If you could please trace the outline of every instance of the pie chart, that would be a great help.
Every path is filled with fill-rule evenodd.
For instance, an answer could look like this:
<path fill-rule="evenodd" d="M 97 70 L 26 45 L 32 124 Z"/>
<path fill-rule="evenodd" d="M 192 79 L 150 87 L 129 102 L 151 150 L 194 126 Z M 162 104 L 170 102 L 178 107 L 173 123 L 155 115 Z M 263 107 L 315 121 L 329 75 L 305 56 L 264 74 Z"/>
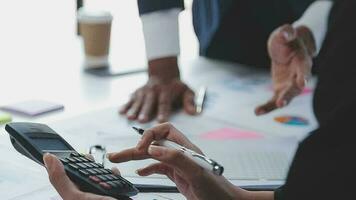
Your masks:
<path fill-rule="evenodd" d="M 294 116 L 279 116 L 274 118 L 275 121 L 286 125 L 297 126 L 305 126 L 309 125 L 309 121 L 306 119 L 302 117 Z"/>

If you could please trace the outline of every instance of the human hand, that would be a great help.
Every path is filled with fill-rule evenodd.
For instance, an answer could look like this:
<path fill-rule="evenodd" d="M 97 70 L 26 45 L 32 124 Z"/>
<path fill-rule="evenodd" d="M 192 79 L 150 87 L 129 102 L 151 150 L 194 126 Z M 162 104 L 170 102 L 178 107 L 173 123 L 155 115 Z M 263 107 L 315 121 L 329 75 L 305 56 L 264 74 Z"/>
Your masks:
<path fill-rule="evenodd" d="M 69 178 L 66 174 L 63 164 L 58 160 L 58 158 L 51 154 L 45 154 L 43 158 L 49 177 L 51 183 L 62 198 L 64 200 L 115 200 L 114 198 L 110 197 L 97 195 L 90 193 L 80 191 L 80 190 Z M 113 171 L 117 174 L 120 172 L 117 169 Z"/>
<path fill-rule="evenodd" d="M 202 154 L 201 150 L 187 139 L 184 135 L 170 124 L 169 123 L 165 123 L 146 130 L 136 147 L 122 151 L 121 152 L 108 154 L 109 160 L 113 162 L 118 163 L 134 160 L 139 160 L 153 158 L 159 162 L 137 170 L 137 173 L 141 176 L 148 176 L 154 174 L 160 174 L 165 175 L 169 178 L 176 184 L 179 191 L 189 200 L 199 200 L 234 199 L 238 199 L 235 197 L 242 197 L 239 199 L 244 199 L 248 192 L 233 185 L 222 176 L 218 176 L 209 171 L 205 170 L 188 157 L 179 151 L 160 146 L 152 145 L 152 142 L 163 139 L 167 139 L 194 151 Z"/>
<path fill-rule="evenodd" d="M 194 92 L 184 83 L 179 79 L 179 71 L 176 58 L 165 58 L 152 61 L 149 64 L 149 80 L 145 85 L 135 91 L 128 102 L 121 108 L 120 113 L 126 115 L 129 120 L 137 120 L 142 123 L 148 122 L 157 115 L 158 122 L 166 122 L 168 119 L 173 107 L 178 107 L 183 105 L 184 110 L 189 114 L 193 115 L 195 113 Z"/>
<path fill-rule="evenodd" d="M 316 52 L 314 37 L 309 29 L 303 26 L 295 28 L 289 25 L 284 25 L 275 30 L 271 35 L 268 42 L 268 49 L 271 60 L 274 95 L 268 102 L 256 108 L 255 113 L 259 115 L 265 114 L 278 108 L 286 106 L 291 100 L 302 92 L 311 73 L 312 59 Z"/>

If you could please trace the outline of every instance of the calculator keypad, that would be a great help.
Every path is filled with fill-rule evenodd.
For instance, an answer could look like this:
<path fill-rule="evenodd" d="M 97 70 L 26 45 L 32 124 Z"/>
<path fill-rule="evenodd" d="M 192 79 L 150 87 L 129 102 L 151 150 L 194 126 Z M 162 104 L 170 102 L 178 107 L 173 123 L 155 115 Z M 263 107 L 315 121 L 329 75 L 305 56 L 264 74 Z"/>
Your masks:
<path fill-rule="evenodd" d="M 102 164 L 96 163 L 90 159 L 86 158 L 84 155 L 77 153 L 72 153 L 69 157 L 60 159 L 63 164 L 68 166 L 72 169 L 79 172 L 82 175 L 86 177 L 92 182 L 99 185 L 102 188 L 106 190 L 119 189 L 123 189 L 131 187 L 130 183 L 119 176 L 115 175 L 111 170 L 107 169 L 104 168 Z"/>

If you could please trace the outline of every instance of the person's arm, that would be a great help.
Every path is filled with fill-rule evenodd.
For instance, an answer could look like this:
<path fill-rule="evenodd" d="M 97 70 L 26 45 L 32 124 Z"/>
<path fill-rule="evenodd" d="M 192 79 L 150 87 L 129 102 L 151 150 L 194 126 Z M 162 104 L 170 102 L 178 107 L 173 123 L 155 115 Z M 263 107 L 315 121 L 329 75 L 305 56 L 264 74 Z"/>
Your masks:
<path fill-rule="evenodd" d="M 328 22 L 330 11 L 333 5 L 333 1 L 323 0 L 319 0 L 310 5 L 310 7 L 308 8 L 300 19 L 293 23 L 293 27 L 296 28 L 303 26 L 309 29 L 309 30 L 313 36 L 315 46 L 316 50 L 315 52 L 316 54 L 320 51 L 321 47 L 326 35 L 328 27 Z"/>
<path fill-rule="evenodd" d="M 140 122 L 147 122 L 157 116 L 157 121 L 162 122 L 167 121 L 174 106 L 183 106 L 184 110 L 189 114 L 195 114 L 194 93 L 189 87 L 180 80 L 180 75 L 177 58 L 180 52 L 179 43 L 179 35 L 178 16 L 184 5 L 182 0 L 144 0 L 138 1 L 145 42 L 146 52 L 148 63 L 148 82 L 143 86 L 135 91 L 130 100 L 124 105 L 120 111 L 121 114 L 125 114 L 129 120 L 137 120 Z"/>
<path fill-rule="evenodd" d="M 258 115 L 266 114 L 276 109 L 281 108 L 289 104 L 293 98 L 297 96 L 302 92 L 311 73 L 311 69 L 313 64 L 313 58 L 317 55 L 326 34 L 328 17 L 333 3 L 332 1 L 327 1 L 321 0 L 315 2 L 307 9 L 302 17 L 292 25 L 284 25 L 275 30 L 271 35 L 268 42 L 268 49 L 271 60 L 274 95 L 268 102 L 256 108 L 255 113 Z"/>

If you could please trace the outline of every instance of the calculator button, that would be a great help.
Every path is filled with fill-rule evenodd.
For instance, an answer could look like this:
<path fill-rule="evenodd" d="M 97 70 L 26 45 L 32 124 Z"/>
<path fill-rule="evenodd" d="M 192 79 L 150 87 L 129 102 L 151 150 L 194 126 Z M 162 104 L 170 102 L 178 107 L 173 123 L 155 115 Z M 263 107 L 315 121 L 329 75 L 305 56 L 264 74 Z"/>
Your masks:
<path fill-rule="evenodd" d="M 70 167 L 74 169 L 80 169 L 78 168 L 80 167 L 75 164 L 69 164 Z"/>
<path fill-rule="evenodd" d="M 105 174 L 112 174 L 112 171 L 108 169 L 99 169 Z"/>
<path fill-rule="evenodd" d="M 99 168 L 104 168 L 104 166 L 102 164 L 98 163 L 92 163 L 94 164 Z"/>
<path fill-rule="evenodd" d="M 103 174 L 102 171 L 96 168 L 91 169 L 96 172 L 98 174 Z"/>
<path fill-rule="evenodd" d="M 78 157 L 78 159 L 82 162 L 91 162 L 91 160 L 90 160 L 85 157 Z"/>
<path fill-rule="evenodd" d="M 110 180 L 118 180 L 120 179 L 116 176 L 112 174 L 107 175 L 105 175 L 110 177 Z"/>
<path fill-rule="evenodd" d="M 83 163 L 77 163 L 77 164 L 80 168 L 84 169 L 89 168 Z"/>
<path fill-rule="evenodd" d="M 108 184 L 104 182 L 102 182 L 98 184 L 100 185 L 100 186 L 105 189 L 109 190 L 113 187 Z"/>
<path fill-rule="evenodd" d="M 79 170 L 79 172 L 83 175 L 88 176 L 90 174 L 85 170 Z"/>
<path fill-rule="evenodd" d="M 103 168 L 102 165 L 95 163 L 91 163 L 89 164 L 93 166 L 91 167 L 98 168 Z"/>
<path fill-rule="evenodd" d="M 120 186 L 113 182 L 105 182 L 108 184 L 112 187 L 115 188 L 116 187 L 120 187 Z"/>
<path fill-rule="evenodd" d="M 97 177 L 99 178 L 103 181 L 108 181 L 107 177 L 106 177 L 103 175 L 98 175 Z"/>
<path fill-rule="evenodd" d="M 75 157 L 79 157 L 81 155 L 78 153 L 74 152 L 70 154 L 70 156 Z"/>
<path fill-rule="evenodd" d="M 117 181 L 112 181 L 112 183 L 113 183 L 118 187 L 123 188 L 121 187 L 125 187 L 125 184 L 121 183 L 123 182 Z"/>
<path fill-rule="evenodd" d="M 112 181 L 113 179 L 108 175 L 103 175 L 108 181 Z"/>
<path fill-rule="evenodd" d="M 77 162 L 82 162 L 81 158 L 77 157 L 73 157 L 73 159 Z"/>
<path fill-rule="evenodd" d="M 77 161 L 73 158 L 70 157 L 66 159 L 70 162 L 75 162 Z"/>
<path fill-rule="evenodd" d="M 95 175 L 98 173 L 92 169 L 88 169 L 86 170 L 90 173 L 88 174 Z"/>
<path fill-rule="evenodd" d="M 89 179 L 94 182 L 99 183 L 101 182 L 101 178 L 100 180 L 97 176 L 89 176 Z"/>
<path fill-rule="evenodd" d="M 93 165 L 90 163 L 81 163 L 83 164 L 88 168 L 93 168 Z"/>
<path fill-rule="evenodd" d="M 60 161 L 64 164 L 68 164 L 70 162 L 65 158 L 60 158 Z"/>

